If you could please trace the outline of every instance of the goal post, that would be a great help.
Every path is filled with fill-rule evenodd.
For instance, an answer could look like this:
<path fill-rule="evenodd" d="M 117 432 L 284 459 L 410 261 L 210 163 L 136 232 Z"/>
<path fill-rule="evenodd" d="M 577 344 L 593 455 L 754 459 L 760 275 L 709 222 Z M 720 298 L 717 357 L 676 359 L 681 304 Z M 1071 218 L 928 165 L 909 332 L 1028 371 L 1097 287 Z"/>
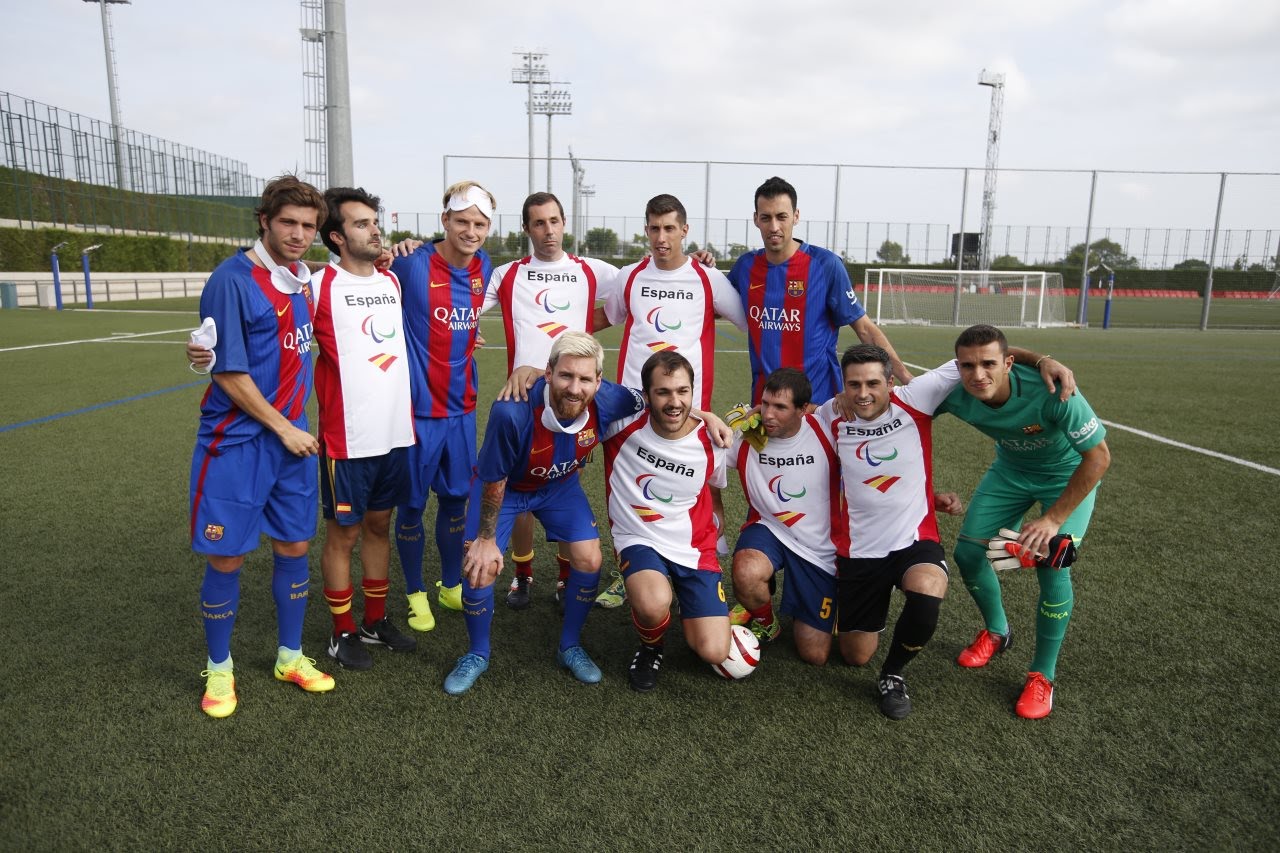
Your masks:
<path fill-rule="evenodd" d="M 863 305 L 877 324 L 907 324 L 967 326 L 983 322 L 1003 327 L 1045 327 L 1070 325 L 1061 273 L 1028 270 L 1006 271 L 869 268 L 864 271 Z"/>

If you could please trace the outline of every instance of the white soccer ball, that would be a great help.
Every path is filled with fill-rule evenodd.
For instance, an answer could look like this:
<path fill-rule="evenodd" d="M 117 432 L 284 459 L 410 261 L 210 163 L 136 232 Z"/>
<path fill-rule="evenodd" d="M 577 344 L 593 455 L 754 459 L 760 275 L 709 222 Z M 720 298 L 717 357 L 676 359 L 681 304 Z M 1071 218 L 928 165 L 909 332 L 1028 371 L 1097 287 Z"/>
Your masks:
<path fill-rule="evenodd" d="M 721 663 L 712 665 L 713 670 L 726 679 L 741 679 L 751 675 L 761 660 L 759 639 L 745 625 L 733 625 L 731 629 L 730 652 L 728 658 Z"/>

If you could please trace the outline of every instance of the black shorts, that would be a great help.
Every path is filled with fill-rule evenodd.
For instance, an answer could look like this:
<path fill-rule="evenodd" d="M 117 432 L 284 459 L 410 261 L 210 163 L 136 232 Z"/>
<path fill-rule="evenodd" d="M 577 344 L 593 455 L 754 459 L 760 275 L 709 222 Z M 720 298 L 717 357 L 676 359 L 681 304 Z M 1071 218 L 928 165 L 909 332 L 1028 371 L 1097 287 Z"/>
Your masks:
<path fill-rule="evenodd" d="M 949 575 L 943 548 L 938 542 L 922 540 L 880 558 L 849 558 L 837 556 L 837 628 L 840 633 L 851 631 L 878 632 L 885 628 L 892 588 L 901 588 L 903 576 L 912 566 L 920 564 L 933 564 Z"/>

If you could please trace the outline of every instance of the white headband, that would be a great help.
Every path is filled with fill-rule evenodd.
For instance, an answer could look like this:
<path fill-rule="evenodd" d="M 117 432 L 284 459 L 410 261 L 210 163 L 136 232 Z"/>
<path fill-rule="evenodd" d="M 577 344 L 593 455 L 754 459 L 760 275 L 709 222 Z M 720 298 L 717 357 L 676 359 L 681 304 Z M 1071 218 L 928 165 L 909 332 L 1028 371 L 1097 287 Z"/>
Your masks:
<path fill-rule="evenodd" d="M 463 193 L 455 193 L 449 197 L 446 211 L 464 211 L 473 206 L 477 208 L 481 214 L 491 221 L 493 217 L 493 206 L 489 194 L 479 186 L 472 185 Z"/>

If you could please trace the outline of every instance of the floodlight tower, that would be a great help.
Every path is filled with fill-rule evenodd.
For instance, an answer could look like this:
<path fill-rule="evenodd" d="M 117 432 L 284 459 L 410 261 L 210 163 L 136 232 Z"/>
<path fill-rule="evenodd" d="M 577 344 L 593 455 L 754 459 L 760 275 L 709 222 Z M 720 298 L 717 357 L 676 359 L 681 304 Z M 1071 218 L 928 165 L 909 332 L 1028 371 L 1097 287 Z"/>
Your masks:
<path fill-rule="evenodd" d="M 84 0 L 84 2 L 98 2 L 101 6 L 101 23 L 103 34 L 113 143 L 115 158 L 116 187 L 122 190 L 126 189 L 126 168 L 121 137 L 121 123 L 118 100 L 118 82 L 115 67 L 115 53 L 109 8 L 110 4 L 131 4 L 131 0 Z"/>
<path fill-rule="evenodd" d="M 977 84 L 992 87 L 984 186 L 979 270 L 989 270 L 991 261 L 990 242 L 992 232 L 998 171 L 997 171 L 1002 120 L 1005 74 L 992 72 L 982 69 Z"/>
<path fill-rule="evenodd" d="M 583 184 L 585 177 L 585 168 L 579 159 L 575 157 L 570 146 L 569 153 L 573 177 L 573 193 L 572 197 L 573 225 L 572 232 L 579 245 L 577 247 L 579 254 L 583 251 L 581 247 L 583 238 L 581 209 Z"/>
<path fill-rule="evenodd" d="M 354 183 L 349 78 L 348 72 L 345 17 L 345 0 L 300 0 L 302 26 L 300 30 L 303 51 L 305 163 L 303 176 L 317 187 L 350 186 Z"/>
<path fill-rule="evenodd" d="M 568 85 L 570 81 L 550 81 L 546 88 L 533 93 L 533 100 L 527 105 L 531 113 L 547 116 L 547 178 L 545 192 L 551 192 L 552 176 L 552 115 L 569 115 L 572 111 L 572 98 L 569 91 L 561 89 L 555 90 L 551 89 L 551 85 Z"/>
<path fill-rule="evenodd" d="M 517 63 L 512 69 L 512 83 L 527 86 L 526 110 L 528 118 L 528 194 L 534 194 L 534 112 L 532 108 L 534 101 L 534 84 L 549 85 L 550 75 L 544 61 L 547 55 L 544 51 L 517 50 L 512 52 Z"/>

